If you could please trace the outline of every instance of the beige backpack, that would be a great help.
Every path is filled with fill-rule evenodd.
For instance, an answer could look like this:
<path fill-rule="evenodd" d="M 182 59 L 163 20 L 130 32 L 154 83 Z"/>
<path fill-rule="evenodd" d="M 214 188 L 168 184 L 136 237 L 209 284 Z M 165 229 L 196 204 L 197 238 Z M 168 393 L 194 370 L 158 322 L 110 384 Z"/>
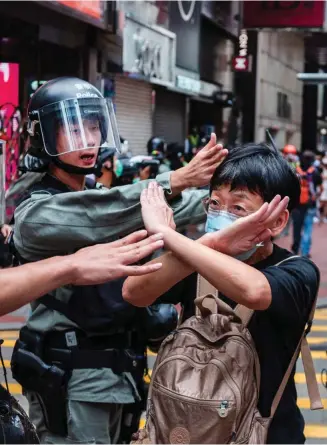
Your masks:
<path fill-rule="evenodd" d="M 217 297 L 217 291 L 203 278 L 199 276 L 196 303 L 196 315 L 188 319 L 166 338 L 161 347 L 153 370 L 149 392 L 145 428 L 137 433 L 138 438 L 132 443 L 175 444 L 206 443 L 210 444 L 237 443 L 266 444 L 268 429 L 301 349 L 312 409 L 323 409 L 321 401 L 310 351 L 304 331 L 272 404 L 271 412 L 269 418 L 262 418 L 257 409 L 260 381 L 260 366 L 258 356 L 251 335 L 246 327 L 254 311 L 239 305 L 233 310 Z M 315 302 L 309 318 L 308 326 L 311 326 L 315 308 Z"/>

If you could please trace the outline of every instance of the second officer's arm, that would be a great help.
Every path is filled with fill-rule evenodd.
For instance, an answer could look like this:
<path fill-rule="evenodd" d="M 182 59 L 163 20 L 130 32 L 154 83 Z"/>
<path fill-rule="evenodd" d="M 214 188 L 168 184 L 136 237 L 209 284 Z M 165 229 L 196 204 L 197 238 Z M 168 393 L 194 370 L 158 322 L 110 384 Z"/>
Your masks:
<path fill-rule="evenodd" d="M 98 243 L 109 242 L 143 227 L 143 222 L 141 214 L 140 195 L 143 189 L 147 187 L 148 181 L 142 181 L 136 184 L 108 189 L 82 191 L 51 195 L 46 192 L 38 192 L 34 194 L 17 208 L 15 214 L 15 220 L 14 243 L 19 253 L 25 260 L 32 261 L 66 253 L 70 253 L 82 247 Z M 200 186 L 208 183 L 217 165 L 226 153 L 215 146 L 199 153 L 193 163 L 176 172 L 159 174 L 155 180 L 165 189 L 167 196 L 173 195 L 190 186 Z M 195 190 L 185 192 L 172 199 L 170 203 L 174 211 L 174 219 L 179 228 L 191 223 L 195 224 L 203 221 L 205 217 L 201 200 L 207 193 L 206 191 Z"/>

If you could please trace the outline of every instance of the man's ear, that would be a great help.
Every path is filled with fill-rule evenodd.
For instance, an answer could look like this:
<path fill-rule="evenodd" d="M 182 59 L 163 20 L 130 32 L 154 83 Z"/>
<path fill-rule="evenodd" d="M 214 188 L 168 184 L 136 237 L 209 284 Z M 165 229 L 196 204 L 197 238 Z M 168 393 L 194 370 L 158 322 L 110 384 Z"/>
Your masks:
<path fill-rule="evenodd" d="M 278 218 L 275 222 L 272 228 L 271 226 L 270 229 L 272 233 L 272 237 L 275 237 L 281 234 L 286 226 L 288 222 L 290 215 L 289 211 L 286 208 L 284 211 Z"/>

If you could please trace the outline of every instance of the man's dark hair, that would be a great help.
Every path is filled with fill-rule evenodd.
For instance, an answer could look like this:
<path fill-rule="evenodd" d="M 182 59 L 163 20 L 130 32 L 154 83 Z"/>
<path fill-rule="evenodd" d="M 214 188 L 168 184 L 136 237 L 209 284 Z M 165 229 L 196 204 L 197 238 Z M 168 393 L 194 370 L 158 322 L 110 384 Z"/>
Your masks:
<path fill-rule="evenodd" d="M 298 205 L 300 194 L 300 184 L 299 179 L 295 171 L 276 149 L 264 143 L 257 144 L 253 143 L 249 143 L 239 146 L 233 147 L 229 152 L 228 156 L 216 170 L 211 180 L 210 188 L 210 192 L 222 185 L 230 184 L 231 190 L 239 188 L 245 187 L 251 192 L 256 192 L 262 197 L 265 202 L 270 202 L 278 193 L 283 199 L 286 195 L 291 199 L 288 206 L 289 212 Z"/>

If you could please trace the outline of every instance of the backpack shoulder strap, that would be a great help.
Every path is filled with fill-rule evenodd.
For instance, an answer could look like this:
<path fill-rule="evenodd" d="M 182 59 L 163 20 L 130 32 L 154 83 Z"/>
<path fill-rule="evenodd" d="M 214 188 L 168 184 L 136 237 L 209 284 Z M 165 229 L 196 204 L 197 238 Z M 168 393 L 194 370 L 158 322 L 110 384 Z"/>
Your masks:
<path fill-rule="evenodd" d="M 306 380 L 310 402 L 310 410 L 324 409 L 322 403 L 316 378 L 314 365 L 310 349 L 306 337 L 310 330 L 313 320 L 316 307 L 318 293 L 317 293 L 314 300 L 308 320 L 305 330 L 304 330 L 284 376 L 280 386 L 273 400 L 270 416 L 272 418 L 276 411 L 290 376 L 295 365 L 300 351 L 301 351 L 302 359 Z M 235 309 L 235 313 L 241 318 L 244 325 L 247 326 L 254 312 L 253 310 L 249 309 L 239 304 Z M 288 257 L 275 265 L 278 266 L 285 262 L 298 257 L 298 255 Z"/>
<path fill-rule="evenodd" d="M 206 295 L 210 294 L 217 298 L 218 298 L 218 290 L 211 284 L 202 276 L 199 273 L 197 276 L 197 288 L 196 297 L 197 299 Z M 198 317 L 201 313 L 199 307 L 195 304 L 195 313 Z"/>

